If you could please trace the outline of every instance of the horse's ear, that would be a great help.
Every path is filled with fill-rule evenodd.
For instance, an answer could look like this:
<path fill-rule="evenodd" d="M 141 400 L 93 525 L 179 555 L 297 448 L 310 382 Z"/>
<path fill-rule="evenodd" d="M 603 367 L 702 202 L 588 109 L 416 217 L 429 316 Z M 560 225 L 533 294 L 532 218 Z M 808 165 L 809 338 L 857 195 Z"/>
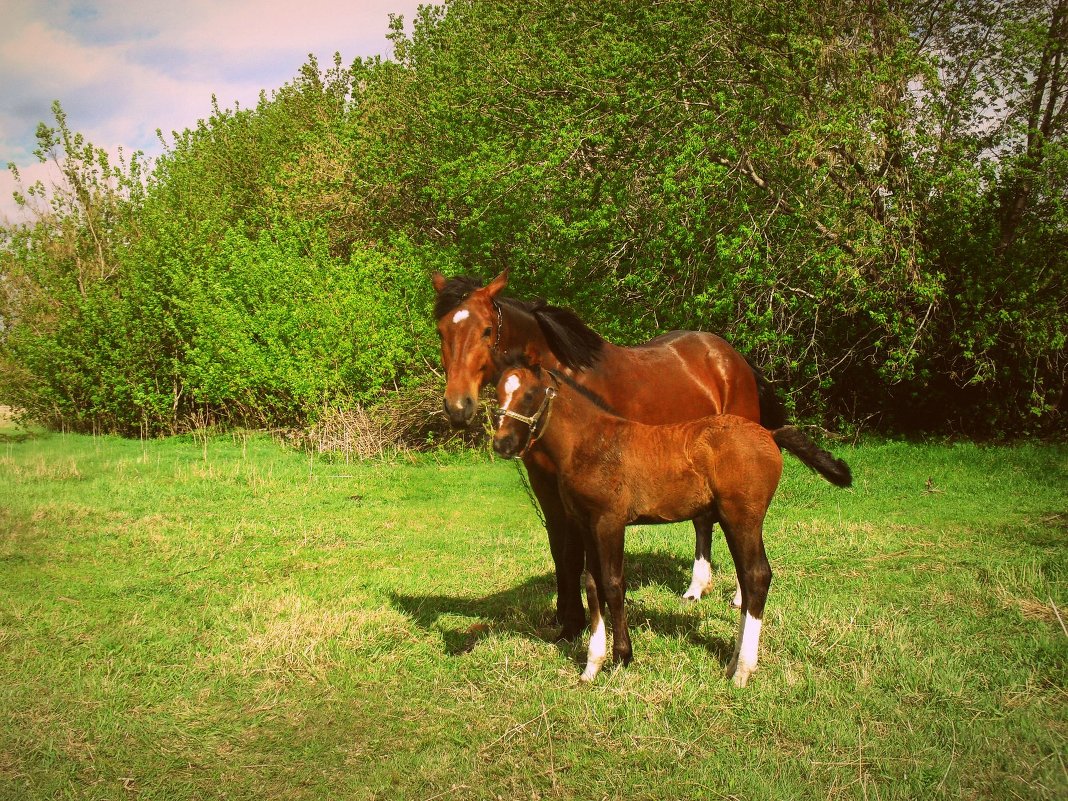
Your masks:
<path fill-rule="evenodd" d="M 447 280 L 443 274 L 435 270 L 432 274 L 432 280 L 435 291 L 440 294 L 445 287 L 447 282 Z"/>
<path fill-rule="evenodd" d="M 484 288 L 489 297 L 493 298 L 507 286 L 510 272 L 510 268 L 506 268 Z"/>

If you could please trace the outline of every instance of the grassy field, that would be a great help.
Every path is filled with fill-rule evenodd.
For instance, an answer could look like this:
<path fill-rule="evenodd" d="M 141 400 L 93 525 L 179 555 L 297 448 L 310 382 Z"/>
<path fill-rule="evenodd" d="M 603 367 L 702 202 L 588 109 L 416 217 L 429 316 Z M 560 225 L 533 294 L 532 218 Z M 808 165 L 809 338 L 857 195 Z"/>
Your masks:
<path fill-rule="evenodd" d="M 634 528 L 628 534 L 628 599 L 636 662 L 580 687 L 584 648 L 552 645 L 553 584 L 546 539 L 510 465 L 478 455 L 345 464 L 313 458 L 253 436 L 148 441 L 21 433 L 9 425 L 0 438 L 0 799 L 545 799 L 1068 798 L 1068 620 L 1068 484 L 1068 447 L 872 442 L 838 450 L 853 466 L 856 488 L 837 491 L 790 459 L 765 532 L 774 574 L 759 671 L 743 691 L 721 678 L 738 621 L 727 605 L 733 573 L 721 569 L 716 594 L 696 606 L 680 602 L 693 553 L 689 526 Z"/>

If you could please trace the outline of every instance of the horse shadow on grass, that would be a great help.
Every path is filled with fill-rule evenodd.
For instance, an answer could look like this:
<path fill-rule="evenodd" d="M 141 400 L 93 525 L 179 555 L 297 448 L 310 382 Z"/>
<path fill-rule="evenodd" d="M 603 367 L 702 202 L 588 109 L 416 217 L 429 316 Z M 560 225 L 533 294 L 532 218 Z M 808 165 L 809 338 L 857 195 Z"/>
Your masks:
<path fill-rule="evenodd" d="M 550 572 L 528 578 L 516 586 L 483 596 L 390 593 L 392 605 L 422 628 L 441 635 L 446 653 L 455 657 L 471 652 L 481 640 L 495 633 L 504 632 L 553 643 L 559 626 L 555 623 L 556 577 Z M 659 636 L 677 636 L 706 649 L 711 657 L 725 664 L 733 653 L 733 638 L 709 636 L 700 631 L 700 621 L 693 604 L 682 600 L 681 593 L 688 585 L 690 577 L 687 567 L 675 555 L 657 551 L 628 553 L 626 564 L 628 618 L 631 627 L 646 626 Z M 634 600 L 633 591 L 648 586 L 659 586 L 677 596 L 677 607 L 672 610 Z M 713 592 L 699 603 L 715 610 L 703 614 L 722 615 L 734 624 L 737 612 L 728 608 L 732 590 L 728 593 Z M 586 653 L 568 643 L 559 643 L 561 649 L 572 650 L 576 662 L 584 662 Z"/>

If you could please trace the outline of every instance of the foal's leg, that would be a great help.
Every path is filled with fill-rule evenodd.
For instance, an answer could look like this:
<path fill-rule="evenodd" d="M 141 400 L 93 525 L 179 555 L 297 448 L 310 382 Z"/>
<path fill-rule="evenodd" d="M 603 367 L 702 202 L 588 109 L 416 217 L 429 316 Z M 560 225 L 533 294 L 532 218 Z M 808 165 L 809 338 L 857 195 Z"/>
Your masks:
<path fill-rule="evenodd" d="M 764 608 L 772 576 L 762 539 L 762 515 L 755 519 L 751 513 L 747 514 L 743 511 L 735 521 L 729 522 L 730 518 L 725 514 L 722 521 L 725 534 L 735 565 L 742 596 L 740 612 L 739 629 L 733 656 L 725 671 L 728 678 L 733 678 L 735 686 L 744 687 L 757 666 L 759 642 Z"/>
<path fill-rule="evenodd" d="M 624 525 L 617 523 L 596 522 L 587 539 L 586 559 L 588 567 L 587 595 L 592 617 L 592 630 L 586 669 L 582 675 L 583 681 L 593 681 L 606 659 L 607 643 L 604 615 L 606 605 L 612 620 L 613 632 L 613 659 L 617 664 L 628 665 L 632 659 L 632 647 L 628 631 L 625 608 L 625 583 L 623 575 L 623 553 Z"/>
<path fill-rule="evenodd" d="M 602 581 L 599 588 L 611 616 L 613 629 L 613 658 L 616 663 L 625 666 L 632 661 L 632 645 L 630 640 L 625 607 L 624 546 L 625 525 L 619 521 L 602 519 L 594 523 L 594 535 L 596 539 L 600 561 Z"/>
<path fill-rule="evenodd" d="M 694 519 L 695 535 L 695 557 L 691 584 L 683 595 L 683 600 L 698 601 L 712 585 L 712 573 L 711 552 L 714 535 L 715 515 L 700 516 Z M 741 604 L 741 587 L 736 582 L 736 592 L 731 604 L 733 608 L 739 608 Z"/>
<path fill-rule="evenodd" d="M 586 578 L 587 603 L 590 611 L 591 624 L 591 634 L 588 649 L 586 666 L 580 678 L 585 682 L 592 682 L 601 668 L 606 659 L 607 651 L 607 637 L 605 624 L 603 603 L 597 588 L 600 578 L 594 576 L 592 571 L 600 571 L 595 560 L 589 560 L 591 564 L 587 571 Z"/>
<path fill-rule="evenodd" d="M 561 627 L 556 639 L 570 641 L 579 636 L 586 625 L 586 616 L 581 597 L 581 577 L 585 561 L 583 535 L 581 530 L 565 511 L 560 497 L 556 475 L 541 469 L 532 460 L 526 463 L 531 485 L 545 516 L 551 554 L 554 562 L 557 585 L 557 620 Z"/>
<path fill-rule="evenodd" d="M 692 580 L 688 588 L 683 595 L 683 600 L 698 601 L 712 583 L 711 551 L 715 519 L 707 517 L 694 518 L 695 538 L 695 557 L 693 568 Z"/>

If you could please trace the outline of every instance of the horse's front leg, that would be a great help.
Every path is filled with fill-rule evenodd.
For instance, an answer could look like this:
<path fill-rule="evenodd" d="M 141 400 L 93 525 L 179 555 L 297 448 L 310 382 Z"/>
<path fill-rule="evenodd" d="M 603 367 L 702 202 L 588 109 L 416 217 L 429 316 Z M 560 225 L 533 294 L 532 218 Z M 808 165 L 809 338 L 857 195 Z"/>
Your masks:
<path fill-rule="evenodd" d="M 585 562 L 582 530 L 566 511 L 560 496 L 556 474 L 541 467 L 533 457 L 524 460 L 530 479 L 531 486 L 544 514 L 557 585 L 557 622 L 562 626 L 556 637 L 557 641 L 572 641 L 581 634 L 586 625 L 586 616 L 581 597 L 581 578 Z"/>

